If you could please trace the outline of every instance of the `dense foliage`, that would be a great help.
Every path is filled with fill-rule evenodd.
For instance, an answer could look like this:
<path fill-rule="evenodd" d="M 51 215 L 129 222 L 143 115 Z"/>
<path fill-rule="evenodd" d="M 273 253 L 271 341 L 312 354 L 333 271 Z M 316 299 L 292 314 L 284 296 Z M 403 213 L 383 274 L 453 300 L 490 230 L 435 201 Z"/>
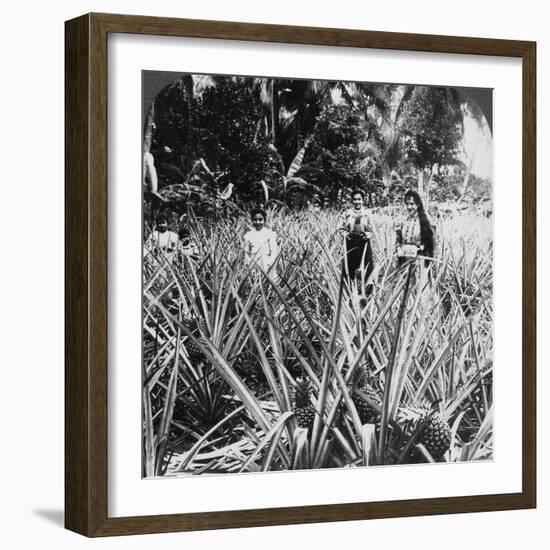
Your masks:
<path fill-rule="evenodd" d="M 490 199 L 490 182 L 477 182 L 463 163 L 464 115 L 474 113 L 482 125 L 478 109 L 452 88 L 252 78 L 186 75 L 165 88 L 156 98 L 145 128 L 145 142 L 154 158 L 159 183 L 157 197 L 145 194 L 151 213 L 161 208 L 183 212 L 191 205 L 197 215 L 217 215 L 220 209 L 234 211 L 254 203 L 280 203 L 297 208 L 316 202 L 327 205 L 339 204 L 351 189 L 357 187 L 367 191 L 370 205 L 388 205 L 398 200 L 405 188 L 417 186 L 423 196 L 439 201 L 471 203 Z"/>
<path fill-rule="evenodd" d="M 416 168 L 421 169 L 435 165 L 452 165 L 457 163 L 460 144 L 463 132 L 462 115 L 458 93 L 454 89 L 444 88 L 428 87 L 414 94 L 404 108 L 402 129 L 405 141 L 404 151 L 406 160 L 410 160 Z"/>
<path fill-rule="evenodd" d="M 329 197 L 332 204 L 337 202 L 339 194 L 343 189 L 366 188 L 369 184 L 368 172 L 359 161 L 361 157 L 360 144 L 368 137 L 364 112 L 357 106 L 345 104 L 335 105 L 328 102 L 323 108 L 318 119 L 313 139 L 304 158 L 304 165 L 300 172 L 310 181 L 318 186 L 322 190 L 324 195 Z"/>

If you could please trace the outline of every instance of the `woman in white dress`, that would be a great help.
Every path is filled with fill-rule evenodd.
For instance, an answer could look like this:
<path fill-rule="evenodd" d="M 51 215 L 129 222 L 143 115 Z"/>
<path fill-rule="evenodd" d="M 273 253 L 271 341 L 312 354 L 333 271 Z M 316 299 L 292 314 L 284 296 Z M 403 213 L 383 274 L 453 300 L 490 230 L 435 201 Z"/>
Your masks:
<path fill-rule="evenodd" d="M 250 259 L 254 261 L 266 273 L 270 271 L 276 259 L 278 253 L 277 238 L 277 234 L 273 231 L 265 226 L 266 218 L 266 214 L 264 210 L 260 209 L 254 209 L 251 213 L 251 217 L 253 228 L 245 234 L 244 238 L 245 244 L 245 251 Z"/>

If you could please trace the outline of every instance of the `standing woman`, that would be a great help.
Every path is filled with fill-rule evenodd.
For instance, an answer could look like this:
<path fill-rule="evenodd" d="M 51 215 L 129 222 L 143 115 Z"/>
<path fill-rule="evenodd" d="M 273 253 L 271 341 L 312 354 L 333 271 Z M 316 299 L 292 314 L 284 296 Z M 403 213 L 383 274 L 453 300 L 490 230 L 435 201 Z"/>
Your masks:
<path fill-rule="evenodd" d="M 359 190 L 355 190 L 352 195 L 352 207 L 345 212 L 342 229 L 346 231 L 345 244 L 345 263 L 344 270 L 350 280 L 354 278 L 367 282 L 374 268 L 374 265 L 371 241 L 373 226 L 371 218 L 367 210 L 364 205 L 364 196 L 363 192 Z M 372 283 L 367 286 L 372 291 Z"/>
<path fill-rule="evenodd" d="M 408 190 L 404 196 L 404 200 L 406 212 L 404 218 L 395 222 L 394 227 L 396 234 L 396 248 L 398 263 L 400 267 L 410 259 L 420 256 L 428 258 L 432 258 L 434 253 L 434 237 L 433 230 L 424 208 L 420 195 L 415 190 Z M 429 265 L 429 260 L 425 260 L 425 266 Z"/>

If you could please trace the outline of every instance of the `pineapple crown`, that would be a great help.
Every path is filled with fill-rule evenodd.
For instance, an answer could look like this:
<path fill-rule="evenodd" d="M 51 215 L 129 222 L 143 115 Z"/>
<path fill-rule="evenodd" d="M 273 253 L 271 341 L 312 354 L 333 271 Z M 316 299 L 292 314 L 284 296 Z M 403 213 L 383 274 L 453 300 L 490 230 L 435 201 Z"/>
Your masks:
<path fill-rule="evenodd" d="M 239 365 L 252 368 L 256 363 L 257 362 L 257 358 L 256 357 L 252 352 L 248 350 L 244 350 L 242 353 L 237 356 L 237 361 Z"/>
<path fill-rule="evenodd" d="M 190 330 L 194 332 L 199 331 L 202 329 L 204 330 L 206 327 L 204 320 L 200 319 L 195 315 L 190 313 L 183 317 L 182 321 L 185 326 Z"/>
<path fill-rule="evenodd" d="M 187 327 L 190 329 L 193 329 L 198 327 L 198 323 L 196 318 L 193 314 L 189 312 L 188 314 L 183 315 L 182 319 L 182 323 Z"/>
<path fill-rule="evenodd" d="M 368 368 L 363 364 L 358 366 L 358 367 L 353 374 L 352 379 L 352 383 L 353 387 L 356 387 L 362 389 L 366 387 L 370 380 L 370 374 Z"/>
<path fill-rule="evenodd" d="M 310 402 L 311 386 L 309 380 L 306 378 L 302 379 L 298 379 L 297 382 L 295 392 L 295 401 L 296 407 L 306 407 Z"/>
<path fill-rule="evenodd" d="M 436 416 L 443 418 L 443 416 L 439 411 L 437 406 L 441 400 L 431 403 L 424 403 L 409 405 L 401 408 L 398 414 L 398 420 L 403 423 L 411 422 L 414 423 L 421 421 L 425 422 Z"/>

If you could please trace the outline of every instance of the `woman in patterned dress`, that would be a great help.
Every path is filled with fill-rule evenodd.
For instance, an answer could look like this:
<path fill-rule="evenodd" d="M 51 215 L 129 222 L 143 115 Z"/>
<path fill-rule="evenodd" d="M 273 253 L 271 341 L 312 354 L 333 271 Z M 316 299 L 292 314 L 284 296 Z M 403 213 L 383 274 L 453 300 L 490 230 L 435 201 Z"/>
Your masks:
<path fill-rule="evenodd" d="M 371 239 L 373 226 L 371 218 L 367 210 L 364 206 L 364 195 L 362 191 L 357 190 L 352 193 L 352 208 L 347 210 L 344 214 L 343 226 L 342 229 L 346 231 L 345 244 L 346 253 L 344 270 L 349 280 L 356 279 L 367 283 L 374 267 Z M 367 289 L 372 288 L 372 284 L 368 284 Z"/>
<path fill-rule="evenodd" d="M 396 249 L 399 267 L 405 264 L 408 260 L 421 256 L 427 258 L 432 258 L 434 253 L 434 236 L 432 227 L 426 213 L 420 196 L 416 191 L 408 190 L 404 196 L 404 201 L 406 210 L 406 214 L 404 218 L 395 222 L 394 227 L 396 234 Z M 425 260 L 425 266 L 429 265 L 429 260 Z"/>

